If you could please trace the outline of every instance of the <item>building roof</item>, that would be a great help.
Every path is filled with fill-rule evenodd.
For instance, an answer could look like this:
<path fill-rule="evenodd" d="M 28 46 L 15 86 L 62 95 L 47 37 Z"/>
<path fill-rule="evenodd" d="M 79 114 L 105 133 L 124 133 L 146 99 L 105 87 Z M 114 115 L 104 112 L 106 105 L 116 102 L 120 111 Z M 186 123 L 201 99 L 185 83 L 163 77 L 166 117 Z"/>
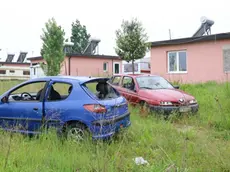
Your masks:
<path fill-rule="evenodd" d="M 197 37 L 191 37 L 176 39 L 167 40 L 151 42 L 151 47 L 167 46 L 172 45 L 186 44 L 193 43 L 201 42 L 206 41 L 214 41 L 219 40 L 230 39 L 230 32 L 226 32 L 228 33 L 223 33 L 208 35 Z"/>
<path fill-rule="evenodd" d="M 79 57 L 92 58 L 96 58 L 111 59 L 120 59 L 120 57 L 118 56 L 104 55 L 98 55 L 84 54 L 69 54 L 66 56 L 70 56 L 75 58 Z M 42 60 L 43 58 L 42 56 L 38 56 L 36 57 L 30 57 L 26 59 L 28 60 Z"/>
<path fill-rule="evenodd" d="M 15 62 L 0 62 L 0 64 L 5 64 L 12 65 L 10 64 L 14 65 L 18 65 L 16 64 L 21 65 L 30 65 L 30 63 L 24 62 L 25 63 Z"/>

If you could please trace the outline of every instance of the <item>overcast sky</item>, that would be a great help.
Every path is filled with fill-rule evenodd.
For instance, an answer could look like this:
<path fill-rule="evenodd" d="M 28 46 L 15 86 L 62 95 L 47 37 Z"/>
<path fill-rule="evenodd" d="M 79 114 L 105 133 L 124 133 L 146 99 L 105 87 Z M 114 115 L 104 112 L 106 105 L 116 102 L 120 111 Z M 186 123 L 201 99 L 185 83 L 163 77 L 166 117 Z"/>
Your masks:
<path fill-rule="evenodd" d="M 169 29 L 171 29 L 172 38 L 191 37 L 200 25 L 200 17 L 205 16 L 215 21 L 212 27 L 212 33 L 230 32 L 230 14 L 229 10 L 230 4 L 229 0 L 156 0 L 70 0 L 1 0 L 0 7 L 0 50 L 1 48 L 0 57 L 6 56 L 6 52 L 13 53 L 18 53 L 20 50 L 29 52 L 28 56 L 34 55 L 40 55 L 41 41 L 40 36 L 45 23 L 49 18 L 54 17 L 59 25 L 63 27 L 66 33 L 66 37 L 69 37 L 71 33 L 71 23 L 77 19 L 87 27 L 89 33 L 94 37 L 101 39 L 99 46 L 99 54 L 115 55 L 114 49 L 115 43 L 115 30 L 119 28 L 123 19 L 130 19 L 135 16 L 142 22 L 149 36 L 149 41 L 153 41 L 169 39 Z"/>

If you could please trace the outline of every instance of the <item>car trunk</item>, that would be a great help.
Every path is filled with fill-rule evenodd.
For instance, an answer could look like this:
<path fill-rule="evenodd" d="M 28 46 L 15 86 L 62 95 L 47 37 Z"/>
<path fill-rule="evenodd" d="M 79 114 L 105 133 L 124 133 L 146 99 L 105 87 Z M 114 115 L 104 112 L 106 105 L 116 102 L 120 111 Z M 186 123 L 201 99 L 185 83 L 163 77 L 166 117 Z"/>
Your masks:
<path fill-rule="evenodd" d="M 93 79 L 86 82 L 81 83 L 81 84 L 83 88 L 90 97 L 98 102 L 98 104 L 102 105 L 106 108 L 107 112 L 106 112 L 105 116 L 109 118 L 109 117 L 113 116 L 114 117 L 125 114 L 128 110 L 128 106 L 126 100 L 112 87 L 108 84 L 107 85 L 108 78 L 96 78 L 98 79 Z M 100 89 L 97 88 L 99 88 L 98 85 L 105 85 L 101 87 L 104 88 L 106 87 L 106 93 L 108 94 L 101 96 L 100 93 Z"/>

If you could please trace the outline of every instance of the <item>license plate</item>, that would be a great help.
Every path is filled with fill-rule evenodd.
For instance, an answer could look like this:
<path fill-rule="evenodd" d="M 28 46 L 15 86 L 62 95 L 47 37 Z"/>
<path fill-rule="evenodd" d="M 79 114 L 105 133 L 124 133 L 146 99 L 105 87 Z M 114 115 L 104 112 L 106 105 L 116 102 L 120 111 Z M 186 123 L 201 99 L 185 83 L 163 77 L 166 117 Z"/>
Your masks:
<path fill-rule="evenodd" d="M 180 107 L 179 110 L 181 112 L 187 112 L 191 111 L 191 108 L 189 107 Z"/>

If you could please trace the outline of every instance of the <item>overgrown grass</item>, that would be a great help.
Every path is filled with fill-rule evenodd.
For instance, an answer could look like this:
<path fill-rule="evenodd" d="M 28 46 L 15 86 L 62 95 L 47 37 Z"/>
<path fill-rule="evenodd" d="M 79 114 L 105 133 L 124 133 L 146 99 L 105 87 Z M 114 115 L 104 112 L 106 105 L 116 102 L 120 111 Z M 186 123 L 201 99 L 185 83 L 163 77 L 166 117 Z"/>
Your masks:
<path fill-rule="evenodd" d="M 67 141 L 63 142 L 57 138 L 53 131 L 46 135 L 42 135 L 38 140 L 34 138 L 30 139 L 18 134 L 13 134 L 11 139 L 11 134 L 3 132 L 0 135 L 0 171 L 8 172 L 9 171 L 44 171 L 48 172 L 55 171 L 65 171 L 69 172 L 78 171 L 148 171 L 163 171 L 169 168 L 172 170 L 176 168 L 180 171 L 230 171 L 230 166 L 229 162 L 230 156 L 230 99 L 230 88 L 228 83 L 218 84 L 211 82 L 206 84 L 186 85 L 182 85 L 181 88 L 196 97 L 200 105 L 200 109 L 197 115 L 174 118 L 168 121 L 149 115 L 140 115 L 137 108 L 130 107 L 132 126 L 118 135 L 111 144 L 104 142 L 95 142 L 88 141 L 81 144 L 72 143 Z M 136 165 L 133 158 L 141 156 L 149 162 L 149 165 Z M 17 83 L 15 82 L 0 82 L 1 93 Z"/>

